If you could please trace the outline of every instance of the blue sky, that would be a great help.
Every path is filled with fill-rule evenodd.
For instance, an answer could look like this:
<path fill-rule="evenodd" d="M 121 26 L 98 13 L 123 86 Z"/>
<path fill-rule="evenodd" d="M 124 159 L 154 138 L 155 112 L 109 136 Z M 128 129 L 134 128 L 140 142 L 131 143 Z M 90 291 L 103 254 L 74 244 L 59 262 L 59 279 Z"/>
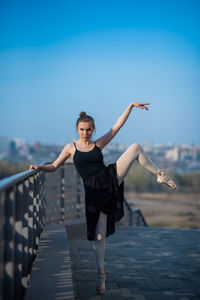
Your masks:
<path fill-rule="evenodd" d="M 200 1 L 191 0 L 185 1 L 143 1 L 84 1 L 8 1 L 2 0 L 0 6 L 0 28 L 2 28 L 0 46 L 0 134 L 23 138 L 29 142 L 39 141 L 43 143 L 66 143 L 77 138 L 75 127 L 75 123 L 80 111 L 84 110 L 95 118 L 97 127 L 95 139 L 109 130 L 130 102 L 146 101 L 151 103 L 148 111 L 134 109 L 123 127 L 113 141 L 129 144 L 133 142 L 143 143 L 150 140 L 156 143 L 200 143 L 199 126 L 199 111 L 200 107 L 199 96 L 200 54 L 200 23 L 199 19 Z"/>

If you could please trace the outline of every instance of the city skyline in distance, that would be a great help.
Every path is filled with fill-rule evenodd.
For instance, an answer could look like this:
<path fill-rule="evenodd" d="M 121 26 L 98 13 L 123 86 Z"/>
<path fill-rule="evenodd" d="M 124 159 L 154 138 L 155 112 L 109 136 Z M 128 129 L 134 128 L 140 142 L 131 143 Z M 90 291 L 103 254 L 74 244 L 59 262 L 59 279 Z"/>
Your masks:
<path fill-rule="evenodd" d="M 199 172 L 200 168 L 200 145 L 169 145 L 153 144 L 150 140 L 142 146 L 144 150 L 154 161 L 166 168 L 173 170 L 181 174 L 185 172 Z M 7 163 L 21 164 L 30 162 L 39 163 L 43 163 L 46 161 L 54 161 L 58 157 L 62 150 L 63 145 L 53 145 L 42 144 L 38 142 L 31 144 L 26 143 L 25 141 L 18 138 L 11 138 L 0 136 L 0 159 L 1 163 L 5 165 Z M 112 143 L 106 145 L 102 151 L 104 157 L 104 161 L 106 164 L 114 162 L 127 150 L 128 146 L 120 143 Z M 73 162 L 72 158 L 68 158 L 68 162 Z"/>
<path fill-rule="evenodd" d="M 55 143 L 49 142 L 46 143 L 40 140 L 27 141 L 27 140 L 23 138 L 18 136 L 13 137 L 5 135 L 0 134 L 0 144 L 6 141 L 6 143 L 10 141 L 14 141 L 17 143 L 15 144 L 24 145 L 34 145 L 39 144 L 37 145 L 56 146 L 63 146 L 66 144 L 64 143 Z M 154 141 L 149 139 L 150 140 L 145 140 L 140 144 L 143 146 L 147 148 L 163 146 L 175 147 L 176 146 L 200 146 L 200 143 L 177 143 L 173 141 L 169 141 L 165 143 L 162 143 Z M 105 147 L 111 145 L 112 148 L 114 144 L 122 145 L 120 146 L 124 147 L 128 147 L 131 143 L 124 143 L 119 140 L 116 140 L 114 139 L 110 141 Z M 92 138 L 92 140 L 95 140 L 95 138 Z M 76 140 L 74 139 L 70 140 L 72 141 Z"/>

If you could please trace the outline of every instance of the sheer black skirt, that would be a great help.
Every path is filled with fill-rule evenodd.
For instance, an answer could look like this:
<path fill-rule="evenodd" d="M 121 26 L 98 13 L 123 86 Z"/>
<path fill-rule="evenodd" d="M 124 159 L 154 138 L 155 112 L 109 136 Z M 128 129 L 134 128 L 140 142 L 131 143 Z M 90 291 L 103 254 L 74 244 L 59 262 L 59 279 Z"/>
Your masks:
<path fill-rule="evenodd" d="M 107 220 L 106 233 L 106 237 L 114 233 L 115 231 L 115 223 L 119 221 L 124 215 L 124 180 L 118 187 L 118 181 L 116 167 L 116 163 L 114 163 L 104 167 L 101 171 L 97 173 L 83 179 L 85 191 L 85 209 L 87 228 L 87 240 L 95 240 L 95 230 L 99 217 L 101 211 L 108 215 Z"/>

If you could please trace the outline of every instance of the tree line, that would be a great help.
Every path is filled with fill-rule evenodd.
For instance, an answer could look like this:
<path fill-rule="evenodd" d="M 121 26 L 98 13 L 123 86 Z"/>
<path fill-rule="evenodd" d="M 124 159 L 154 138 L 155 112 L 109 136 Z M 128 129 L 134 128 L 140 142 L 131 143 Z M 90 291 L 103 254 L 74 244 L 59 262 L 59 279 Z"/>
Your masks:
<path fill-rule="evenodd" d="M 9 176 L 28 170 L 30 163 L 16 164 L 10 162 L 5 160 L 1 160 L 3 161 L 0 161 L 0 179 L 2 179 Z"/>

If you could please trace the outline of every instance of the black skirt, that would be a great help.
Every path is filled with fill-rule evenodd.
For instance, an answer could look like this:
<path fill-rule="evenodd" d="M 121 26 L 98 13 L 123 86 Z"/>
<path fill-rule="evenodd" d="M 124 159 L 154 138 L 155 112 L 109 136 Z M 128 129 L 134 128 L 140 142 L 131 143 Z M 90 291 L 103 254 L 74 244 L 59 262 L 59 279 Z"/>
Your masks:
<path fill-rule="evenodd" d="M 114 233 L 115 231 L 115 223 L 119 221 L 124 215 L 124 180 L 118 187 L 118 181 L 116 167 L 116 163 L 110 164 L 97 173 L 83 179 L 84 186 L 85 190 L 85 209 L 87 229 L 87 240 L 95 240 L 95 230 L 99 217 L 101 211 L 107 215 L 106 237 Z"/>

